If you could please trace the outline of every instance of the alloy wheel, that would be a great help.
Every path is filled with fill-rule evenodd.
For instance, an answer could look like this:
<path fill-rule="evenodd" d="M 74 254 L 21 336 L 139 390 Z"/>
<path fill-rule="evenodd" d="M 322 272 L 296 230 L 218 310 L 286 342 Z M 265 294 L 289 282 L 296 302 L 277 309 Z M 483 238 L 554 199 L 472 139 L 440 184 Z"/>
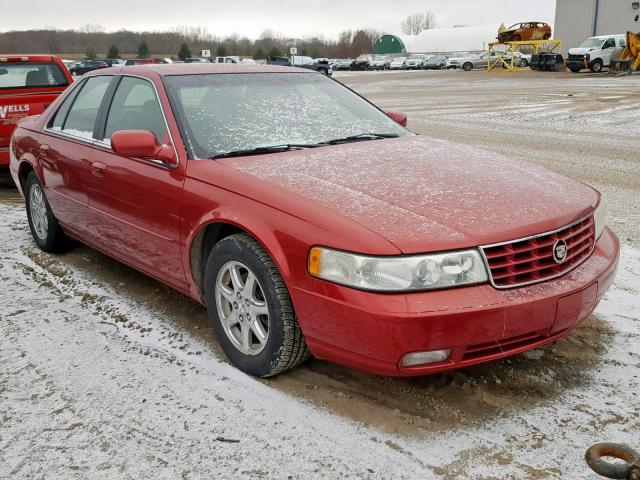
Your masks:
<path fill-rule="evenodd" d="M 42 188 L 38 185 L 34 184 L 31 188 L 29 194 L 30 213 L 34 230 L 39 239 L 46 240 L 48 233 L 48 222 L 47 209 Z"/>
<path fill-rule="evenodd" d="M 269 311 L 263 290 L 254 273 L 243 263 L 236 261 L 230 261 L 221 268 L 218 274 L 215 286 L 216 305 L 219 318 L 225 333 L 234 346 L 243 354 L 253 356 L 260 354 L 264 349 L 267 343 L 269 335 Z"/>

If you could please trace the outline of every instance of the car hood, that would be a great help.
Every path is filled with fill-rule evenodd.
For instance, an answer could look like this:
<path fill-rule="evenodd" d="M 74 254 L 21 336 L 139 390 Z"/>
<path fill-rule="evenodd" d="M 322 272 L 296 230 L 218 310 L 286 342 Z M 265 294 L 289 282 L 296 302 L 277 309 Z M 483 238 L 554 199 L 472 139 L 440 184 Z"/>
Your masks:
<path fill-rule="evenodd" d="M 588 53 L 591 51 L 597 49 L 591 47 L 587 48 L 579 47 L 575 47 L 577 48 L 573 48 L 569 49 L 569 54 L 579 55 L 583 55 Z"/>
<path fill-rule="evenodd" d="M 299 196 L 365 227 L 391 242 L 404 254 L 471 247 L 511 240 L 560 228 L 591 213 L 599 202 L 599 194 L 588 186 L 530 163 L 514 160 L 472 147 L 420 136 L 410 136 L 395 139 L 368 141 L 268 155 L 222 159 L 221 163 L 282 189 L 291 203 Z M 287 205 L 276 205 L 280 209 L 287 211 Z"/>

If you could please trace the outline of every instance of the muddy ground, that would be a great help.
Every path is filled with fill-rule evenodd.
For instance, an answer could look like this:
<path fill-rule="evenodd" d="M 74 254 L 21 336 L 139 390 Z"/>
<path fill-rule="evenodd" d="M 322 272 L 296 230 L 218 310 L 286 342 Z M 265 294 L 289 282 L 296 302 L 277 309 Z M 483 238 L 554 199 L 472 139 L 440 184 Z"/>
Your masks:
<path fill-rule="evenodd" d="M 581 460 L 586 445 L 602 440 L 628 441 L 640 447 L 639 421 L 640 309 L 637 295 L 640 289 L 640 153 L 637 139 L 640 132 L 640 79 L 559 74 L 460 72 L 337 73 L 336 77 L 385 109 L 406 111 L 412 131 L 517 156 L 592 184 L 607 196 L 611 224 L 624 241 L 623 265 L 619 281 L 598 310 L 573 335 L 539 351 L 456 372 L 415 379 L 379 378 L 316 360 L 271 380 L 256 381 L 230 367 L 213 337 L 203 307 L 89 248 L 79 247 L 59 257 L 39 253 L 29 239 L 21 203 L 15 191 L 0 190 L 1 269 L 0 322 L 0 478 L 393 478 L 592 478 Z"/>

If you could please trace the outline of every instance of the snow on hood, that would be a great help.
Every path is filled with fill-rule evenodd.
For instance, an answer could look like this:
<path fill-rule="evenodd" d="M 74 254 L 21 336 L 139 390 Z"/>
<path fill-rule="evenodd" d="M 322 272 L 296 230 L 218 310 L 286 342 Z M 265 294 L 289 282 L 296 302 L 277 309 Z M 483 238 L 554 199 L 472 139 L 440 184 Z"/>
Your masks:
<path fill-rule="evenodd" d="M 598 193 L 584 184 L 526 162 L 514 160 L 475 148 L 421 136 L 412 136 L 395 139 L 370 141 L 270 155 L 222 159 L 221 163 L 284 189 L 294 203 L 296 195 L 302 196 L 375 232 L 394 244 L 404 253 L 411 253 L 468 247 L 510 240 L 562 227 L 590 213 L 598 203 Z M 283 210 L 287 211 L 287 205 L 278 205 Z"/>
<path fill-rule="evenodd" d="M 579 55 L 583 55 L 588 53 L 593 50 L 597 50 L 597 48 L 590 47 L 586 48 L 582 47 L 575 47 L 577 48 L 573 48 L 569 49 L 569 54 Z"/>

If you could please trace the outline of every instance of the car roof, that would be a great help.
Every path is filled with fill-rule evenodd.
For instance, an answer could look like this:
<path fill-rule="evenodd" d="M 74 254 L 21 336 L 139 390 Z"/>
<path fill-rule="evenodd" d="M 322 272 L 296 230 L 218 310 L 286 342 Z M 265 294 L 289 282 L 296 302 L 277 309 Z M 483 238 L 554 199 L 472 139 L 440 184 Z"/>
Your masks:
<path fill-rule="evenodd" d="M 615 34 L 611 35 L 604 35 L 588 37 L 591 38 L 598 39 L 617 38 L 624 38 L 627 36 L 624 34 Z"/>
<path fill-rule="evenodd" d="M 182 63 L 178 64 L 155 64 L 133 65 L 124 67 L 120 66 L 100 70 L 100 74 L 111 73 L 129 73 L 141 75 L 148 74 L 156 74 L 160 76 L 167 76 L 199 74 L 256 73 L 314 73 L 312 70 L 285 66 L 248 64 Z"/>

